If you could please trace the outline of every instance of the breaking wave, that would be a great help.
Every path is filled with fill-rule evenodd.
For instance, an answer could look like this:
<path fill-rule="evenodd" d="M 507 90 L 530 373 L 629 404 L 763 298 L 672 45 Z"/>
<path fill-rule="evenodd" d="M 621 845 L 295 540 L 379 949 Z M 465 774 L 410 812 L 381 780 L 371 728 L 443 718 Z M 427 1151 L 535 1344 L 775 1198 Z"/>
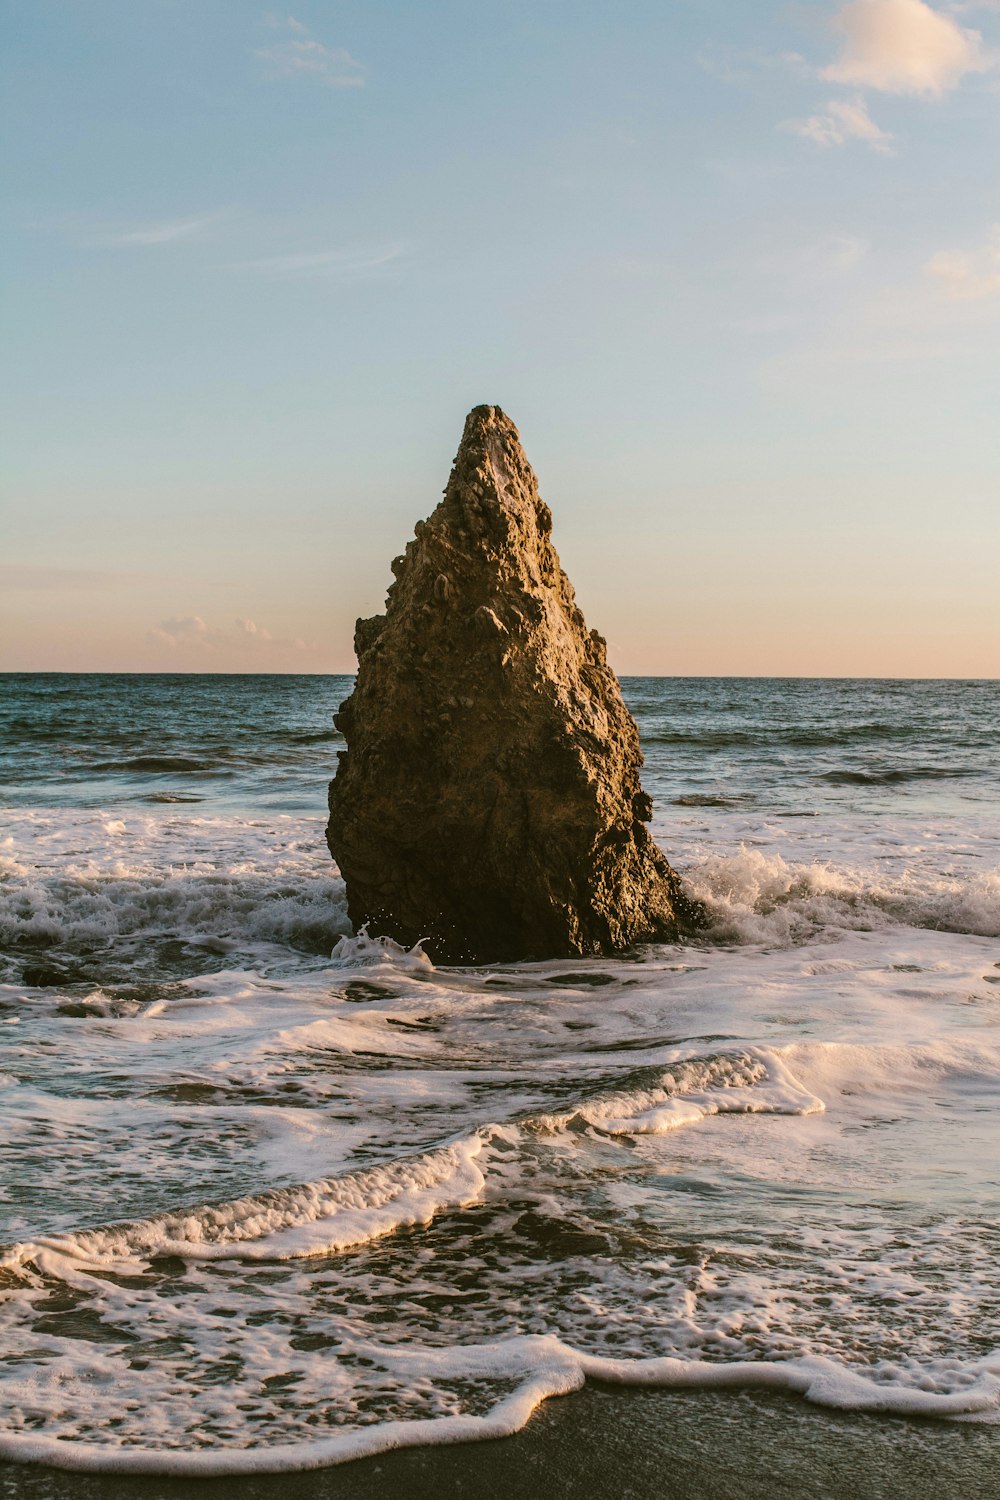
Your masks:
<path fill-rule="evenodd" d="M 207 938 L 235 943 L 279 943 L 312 954 L 328 953 L 339 937 L 350 932 L 342 881 L 333 874 L 304 880 L 286 879 L 257 873 L 193 874 L 172 873 L 160 877 L 140 876 L 53 877 L 19 885 L 11 882 L 0 887 L 0 941 L 15 948 L 46 946 L 75 949 L 126 937 L 174 935 L 195 942 Z"/>
<path fill-rule="evenodd" d="M 985 870 L 967 877 L 937 877 L 905 871 L 896 878 L 880 880 L 869 871 L 852 871 L 825 864 L 788 862 L 781 854 L 743 847 L 736 855 L 714 854 L 684 871 L 686 882 L 693 895 L 705 903 L 710 917 L 708 936 L 716 942 L 794 944 L 806 941 L 824 930 L 870 930 L 896 924 L 992 937 L 1000 936 L 1000 869 Z"/>
<path fill-rule="evenodd" d="M 236 945 L 275 943 L 312 954 L 327 954 L 340 936 L 350 932 L 342 882 L 322 843 L 322 825 L 312 818 L 264 825 L 249 819 L 202 818 L 185 807 L 174 813 L 169 802 L 161 808 L 120 819 L 99 811 L 63 814 L 8 813 L 12 833 L 0 840 L 0 945 L 16 950 L 49 947 L 73 952 L 125 939 L 174 937 L 196 943 L 207 939 Z"/>
<path fill-rule="evenodd" d="M 332 1178 L 130 1223 L 52 1235 L 13 1247 L 0 1261 L 8 1309 L 21 1301 L 33 1357 L 48 1351 L 27 1388 L 8 1377 L 15 1418 L 0 1436 L 0 1456 L 84 1470 L 198 1476 L 292 1471 L 334 1464 L 401 1446 L 460 1442 L 516 1433 L 544 1399 L 578 1390 L 587 1381 L 677 1389 L 756 1388 L 789 1392 L 830 1408 L 938 1418 L 1000 1420 L 1000 1351 L 972 1357 L 845 1358 L 831 1333 L 825 1275 L 852 1278 L 851 1346 L 894 1297 L 940 1300 L 934 1286 L 943 1244 L 939 1230 L 916 1238 L 906 1252 L 918 1270 L 927 1259 L 926 1287 L 914 1282 L 897 1236 L 891 1260 L 874 1262 L 863 1225 L 826 1241 L 819 1267 L 787 1265 L 792 1296 L 769 1287 L 765 1267 L 690 1267 L 640 1252 L 635 1267 L 614 1269 L 593 1235 L 572 1234 L 543 1275 L 489 1257 L 509 1252 L 520 1225 L 552 1197 L 530 1189 L 540 1169 L 547 1182 L 584 1131 L 643 1137 L 723 1113 L 807 1115 L 824 1109 L 777 1051 L 752 1048 L 680 1060 L 654 1078 L 637 1074 L 564 1110 L 481 1127 L 427 1151 Z M 45 1298 L 60 1285 L 106 1332 L 82 1360 L 75 1341 L 61 1337 Z M 436 1252 L 424 1237 L 440 1217 L 458 1225 L 473 1204 L 501 1219 L 469 1231 L 440 1269 L 447 1298 L 429 1281 Z M 515 1287 L 539 1301 L 535 1315 L 555 1331 L 510 1333 L 502 1308 Z M 495 1282 L 485 1305 L 463 1308 L 460 1265 Z M 614 1327 L 628 1306 L 648 1348 L 616 1346 Z M 392 1293 L 393 1318 L 364 1319 L 381 1276 Z M 317 1303 L 323 1334 L 302 1323 L 304 1305 Z M 378 1243 L 396 1239 L 380 1262 L 365 1261 Z M 569 1295 L 569 1319 L 547 1303 Z M 593 1291 L 574 1300 L 572 1286 L 580 1280 Z M 517 1321 L 534 1321 L 526 1305 L 517 1304 Z M 662 1301 L 669 1292 L 677 1310 L 669 1319 Z M 124 1405 L 116 1393 L 124 1382 L 132 1394 Z M 655 1284 L 657 1306 L 641 1310 Z M 227 1370 L 224 1398 L 217 1383 L 220 1368 Z"/>
<path fill-rule="evenodd" d="M 434 1151 L 348 1175 L 305 1184 L 140 1222 L 47 1237 L 14 1247 L 0 1257 L 0 1272 L 34 1271 L 72 1281 L 76 1268 L 95 1268 L 170 1256 L 198 1259 L 280 1260 L 329 1253 L 364 1244 L 404 1227 L 427 1223 L 441 1210 L 475 1200 L 486 1180 L 475 1160 L 497 1127 L 489 1127 Z"/>
<path fill-rule="evenodd" d="M 607 1135 L 657 1135 L 725 1113 L 805 1115 L 824 1111 L 823 1102 L 800 1085 L 784 1062 L 771 1050 L 752 1048 L 735 1054 L 698 1058 L 651 1071 L 612 1092 L 599 1093 L 559 1113 L 529 1113 L 508 1124 L 488 1124 L 439 1148 L 341 1176 L 279 1189 L 217 1205 L 158 1216 L 150 1220 L 39 1238 L 0 1254 L 0 1272 L 33 1267 L 46 1276 L 72 1277 L 74 1267 L 98 1267 L 173 1255 L 196 1259 L 280 1260 L 330 1253 L 365 1243 L 403 1227 L 428 1223 L 439 1211 L 473 1202 L 482 1192 L 491 1145 L 515 1149 L 524 1132 L 531 1136 L 550 1135 L 587 1125 Z"/>
<path fill-rule="evenodd" d="M 83 851 L 78 837 L 66 859 L 52 859 L 50 869 L 35 869 L 20 858 L 11 838 L 0 846 L 0 942 L 15 950 L 57 948 L 70 952 L 119 940 L 171 936 L 195 943 L 207 940 L 235 945 L 278 943 L 311 955 L 329 954 L 342 939 L 351 940 L 343 882 L 319 845 L 321 833 L 313 822 L 294 857 L 281 861 L 263 846 L 259 857 L 190 859 L 156 868 L 156 854 L 128 862 L 121 855 L 126 823 L 107 819 L 97 825 L 98 841 Z M 690 893 L 706 904 L 710 921 L 705 937 L 709 942 L 795 945 L 824 931 L 869 930 L 896 924 L 992 937 L 1000 936 L 1000 869 L 984 869 L 970 875 L 940 876 L 904 869 L 891 875 L 820 862 L 793 862 L 778 853 L 743 847 L 735 854 L 696 855 L 682 872 Z M 352 963 L 363 958 L 352 945 L 344 952 Z M 382 951 L 376 944 L 366 958 L 374 961 Z"/>

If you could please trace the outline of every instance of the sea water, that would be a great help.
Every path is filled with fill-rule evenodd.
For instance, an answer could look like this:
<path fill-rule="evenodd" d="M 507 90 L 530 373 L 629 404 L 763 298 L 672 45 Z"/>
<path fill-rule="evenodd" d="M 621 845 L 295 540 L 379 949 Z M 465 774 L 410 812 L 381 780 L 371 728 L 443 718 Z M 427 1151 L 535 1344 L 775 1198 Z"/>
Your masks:
<path fill-rule="evenodd" d="M 636 679 L 623 684 L 644 744 L 655 835 L 711 916 L 707 932 L 688 945 L 647 945 L 615 958 L 454 969 L 350 931 L 341 883 L 323 842 L 325 790 L 340 743 L 330 718 L 351 683 L 334 677 L 9 676 L 0 680 L 0 945 L 0 1455 L 84 1468 L 205 1474 L 304 1468 L 404 1444 L 454 1441 L 515 1431 L 541 1400 L 598 1380 L 673 1387 L 771 1386 L 838 1408 L 976 1422 L 1000 1421 L 1000 683 Z"/>

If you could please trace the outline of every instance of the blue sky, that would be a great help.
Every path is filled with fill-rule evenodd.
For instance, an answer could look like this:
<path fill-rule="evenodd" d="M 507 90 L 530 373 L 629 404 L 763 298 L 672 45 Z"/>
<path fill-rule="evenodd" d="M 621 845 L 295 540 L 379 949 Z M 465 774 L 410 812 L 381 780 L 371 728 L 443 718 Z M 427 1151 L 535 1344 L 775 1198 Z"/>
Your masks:
<path fill-rule="evenodd" d="M 516 420 L 555 517 L 555 539 L 584 609 L 621 672 L 998 676 L 1000 669 L 997 387 L 1000 309 L 1000 5 L 893 0 L 749 5 L 731 0 L 313 3 L 275 12 L 232 0 L 39 0 L 4 7 L 4 460 L 0 666 L 10 669 L 351 670 L 353 617 L 380 609 L 392 558 L 438 499 L 469 406 L 496 401 Z"/>

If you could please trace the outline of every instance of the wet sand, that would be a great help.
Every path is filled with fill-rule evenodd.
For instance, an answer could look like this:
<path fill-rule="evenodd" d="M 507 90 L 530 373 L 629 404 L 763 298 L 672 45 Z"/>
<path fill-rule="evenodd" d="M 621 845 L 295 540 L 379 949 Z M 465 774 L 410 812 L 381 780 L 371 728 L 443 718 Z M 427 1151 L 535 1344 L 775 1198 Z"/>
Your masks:
<path fill-rule="evenodd" d="M 572 1397 L 546 1402 L 522 1433 L 501 1441 L 399 1451 L 329 1469 L 276 1476 L 206 1480 L 94 1476 L 28 1466 L 0 1465 L 0 1500 L 225 1500 L 236 1494 L 243 1500 L 437 1500 L 441 1497 L 474 1497 L 478 1500 L 783 1500 L 995 1500 L 1000 1491 L 1000 1426 L 887 1418 L 826 1411 L 789 1397 L 765 1393 L 623 1392 L 591 1385 Z"/>

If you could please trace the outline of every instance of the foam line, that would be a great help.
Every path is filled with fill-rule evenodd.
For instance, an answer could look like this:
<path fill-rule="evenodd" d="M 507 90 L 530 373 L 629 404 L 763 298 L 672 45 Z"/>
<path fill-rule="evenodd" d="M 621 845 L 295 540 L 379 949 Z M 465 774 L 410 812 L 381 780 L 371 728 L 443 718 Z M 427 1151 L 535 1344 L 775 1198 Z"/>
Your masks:
<path fill-rule="evenodd" d="M 524 1123 L 539 1130 L 558 1132 L 577 1119 L 608 1134 L 661 1135 L 720 1113 L 782 1114 L 802 1116 L 824 1112 L 824 1101 L 806 1090 L 772 1049 L 750 1046 L 739 1053 L 673 1064 L 652 1086 L 600 1095 L 566 1111 L 537 1116 Z"/>
<path fill-rule="evenodd" d="M 141 1221 L 35 1238 L 0 1254 L 0 1269 L 17 1271 L 32 1265 L 44 1274 L 65 1279 L 89 1268 L 172 1255 L 198 1260 L 289 1260 L 357 1247 L 402 1228 L 429 1223 L 439 1211 L 474 1203 L 485 1185 L 485 1174 L 478 1159 L 492 1138 L 517 1139 L 518 1127 L 487 1124 L 436 1149 L 352 1173 Z M 660 1134 L 720 1113 L 776 1113 L 799 1115 L 822 1112 L 823 1101 L 804 1090 L 783 1062 L 769 1049 L 749 1048 L 737 1054 L 675 1064 L 652 1087 L 600 1096 L 561 1114 L 530 1116 L 520 1122 L 526 1129 L 557 1133 L 577 1118 L 609 1134 Z"/>
<path fill-rule="evenodd" d="M 0 1434 L 0 1458 L 80 1471 L 196 1477 L 294 1472 L 331 1466 L 399 1448 L 442 1445 L 507 1437 L 522 1429 L 543 1400 L 580 1389 L 588 1378 L 624 1386 L 677 1389 L 758 1388 L 785 1391 L 826 1407 L 941 1419 L 1000 1414 L 1000 1352 L 980 1362 L 979 1379 L 961 1392 L 946 1393 L 879 1383 L 819 1356 L 785 1361 L 740 1361 L 727 1364 L 671 1358 L 622 1360 L 584 1354 L 550 1336 L 516 1338 L 495 1345 L 443 1351 L 448 1369 L 500 1374 L 535 1363 L 522 1384 L 487 1414 L 385 1422 L 305 1443 L 191 1452 L 99 1445 L 49 1438 L 39 1434 Z"/>
<path fill-rule="evenodd" d="M 14 1246 L 0 1258 L 0 1269 L 17 1271 L 33 1265 L 44 1274 L 67 1278 L 76 1266 L 83 1270 L 158 1256 L 176 1255 L 195 1260 L 286 1260 L 336 1251 L 363 1244 L 403 1227 L 428 1223 L 442 1208 L 463 1206 L 477 1199 L 486 1179 L 476 1159 L 497 1129 L 488 1126 L 435 1150 L 347 1175 L 173 1215 L 86 1231 L 45 1237 Z"/>

